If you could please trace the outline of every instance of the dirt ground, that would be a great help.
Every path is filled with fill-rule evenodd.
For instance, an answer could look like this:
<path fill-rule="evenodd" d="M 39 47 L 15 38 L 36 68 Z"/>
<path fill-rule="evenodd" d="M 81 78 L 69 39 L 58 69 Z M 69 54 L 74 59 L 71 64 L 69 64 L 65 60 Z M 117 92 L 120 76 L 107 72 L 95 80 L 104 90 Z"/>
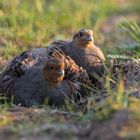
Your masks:
<path fill-rule="evenodd" d="M 134 114 L 131 112 L 127 110 L 122 110 L 111 113 L 107 119 L 100 121 L 102 120 L 96 120 L 92 119 L 94 114 L 90 115 L 91 119 L 88 121 L 81 121 L 81 116 L 77 114 L 65 112 L 63 111 L 53 110 L 47 111 L 49 110 L 39 109 L 29 109 L 21 107 L 15 107 L 14 109 L 10 109 L 7 114 L 7 117 L 10 116 L 9 125 L 7 124 L 0 128 L 0 139 L 3 140 L 5 139 L 10 140 L 14 140 L 18 139 L 23 140 L 29 139 L 27 140 L 44 140 L 48 139 L 53 140 L 61 140 L 65 139 L 80 140 L 80 139 L 87 140 L 85 139 L 92 140 L 94 139 L 99 140 L 127 140 L 132 138 L 133 140 L 133 136 L 136 132 L 139 125 L 140 119 L 136 118 L 136 116 L 134 120 Z M 0 118 L 1 122 L 4 118 L 6 122 L 6 119 L 1 115 L 0 114 Z"/>

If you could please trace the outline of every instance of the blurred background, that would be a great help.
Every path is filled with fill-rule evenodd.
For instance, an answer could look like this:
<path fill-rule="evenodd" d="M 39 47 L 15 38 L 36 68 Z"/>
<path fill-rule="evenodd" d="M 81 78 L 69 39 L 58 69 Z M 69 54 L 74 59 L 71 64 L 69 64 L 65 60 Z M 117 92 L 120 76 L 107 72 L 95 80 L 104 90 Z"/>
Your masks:
<path fill-rule="evenodd" d="M 25 50 L 38 47 L 47 47 L 47 45 L 53 41 L 62 39 L 63 40 L 71 40 L 74 34 L 81 29 L 86 28 L 92 29 L 94 32 L 94 36 L 95 44 L 100 47 L 106 56 L 125 56 L 133 59 L 140 58 L 140 0 L 0 0 L 0 73 L 8 62 L 16 55 Z M 0 140 L 15 140 L 17 139 L 24 140 L 28 139 L 33 140 L 38 140 L 55 139 L 59 140 L 70 139 L 102 139 L 123 140 L 121 139 L 130 140 L 140 140 L 140 102 L 139 97 L 140 85 L 138 81 L 132 86 L 126 89 L 120 74 L 117 83 L 116 89 L 112 89 L 109 83 L 110 79 L 109 75 L 106 76 L 106 81 L 105 86 L 109 96 L 109 100 L 99 99 L 98 94 L 94 94 L 92 98 L 87 98 L 87 104 L 84 106 L 78 106 L 67 104 L 66 110 L 63 108 L 59 110 L 51 108 L 47 106 L 42 106 L 42 108 L 20 108 L 20 106 L 14 106 L 12 99 L 9 105 L 5 99 L 5 104 L 0 106 Z M 130 77 L 135 78 L 138 74 L 130 63 L 130 68 L 128 64 L 128 75 L 130 72 Z M 129 98 L 128 94 L 131 93 L 139 99 Z M 119 60 L 123 63 L 122 59 Z"/>
<path fill-rule="evenodd" d="M 140 29 L 139 25 L 140 21 L 140 0 L 76 0 L 78 1 L 72 0 L 0 0 L 0 66 L 2 67 L 9 60 L 14 56 L 20 52 L 29 48 L 40 47 L 46 46 L 52 41 L 60 39 L 71 40 L 74 33 L 83 28 L 89 28 L 95 31 L 94 32 L 95 44 L 101 47 L 105 54 L 112 53 L 119 53 L 121 52 L 116 50 L 119 48 L 137 48 L 137 53 L 139 49 L 140 39 Z"/>

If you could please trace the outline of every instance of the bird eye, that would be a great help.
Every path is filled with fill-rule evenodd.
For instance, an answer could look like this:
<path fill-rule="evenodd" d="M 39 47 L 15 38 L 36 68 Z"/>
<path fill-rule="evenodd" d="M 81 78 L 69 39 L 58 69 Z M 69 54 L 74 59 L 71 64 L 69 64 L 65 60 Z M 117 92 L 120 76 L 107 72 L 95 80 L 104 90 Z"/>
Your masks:
<path fill-rule="evenodd" d="M 54 68 L 55 67 L 50 67 L 50 70 L 53 70 Z"/>
<path fill-rule="evenodd" d="M 82 37 L 83 35 L 84 34 L 80 32 L 79 36 Z"/>

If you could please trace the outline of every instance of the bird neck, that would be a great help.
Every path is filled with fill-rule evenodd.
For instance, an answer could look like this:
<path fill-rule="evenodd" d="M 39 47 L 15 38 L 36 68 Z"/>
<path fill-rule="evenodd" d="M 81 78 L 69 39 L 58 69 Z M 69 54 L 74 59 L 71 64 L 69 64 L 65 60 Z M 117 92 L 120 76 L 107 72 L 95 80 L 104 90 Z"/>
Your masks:
<path fill-rule="evenodd" d="M 92 42 L 90 42 L 88 43 L 75 41 L 73 42 L 75 47 L 86 48 L 93 48 L 94 47 L 94 43 Z"/>
<path fill-rule="evenodd" d="M 46 81 L 47 85 L 50 87 L 55 88 L 60 87 L 61 83 L 61 81 L 57 82 L 51 81 Z"/>
<path fill-rule="evenodd" d="M 87 44 L 84 46 L 82 47 L 87 48 L 91 48 L 95 47 L 93 42 L 88 44 Z"/>

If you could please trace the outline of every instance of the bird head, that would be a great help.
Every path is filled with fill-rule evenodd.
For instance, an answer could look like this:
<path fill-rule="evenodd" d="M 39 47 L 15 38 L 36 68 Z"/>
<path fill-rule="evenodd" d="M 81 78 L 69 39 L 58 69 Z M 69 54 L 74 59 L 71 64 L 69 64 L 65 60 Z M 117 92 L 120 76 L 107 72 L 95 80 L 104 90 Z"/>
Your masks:
<path fill-rule="evenodd" d="M 46 63 L 43 70 L 45 78 L 45 79 L 49 84 L 54 85 L 58 84 L 59 83 L 63 80 L 64 76 L 64 63 L 61 59 L 57 58 L 50 58 Z"/>
<path fill-rule="evenodd" d="M 81 47 L 86 48 L 92 46 L 93 46 L 93 40 L 94 42 L 93 35 L 93 31 L 89 29 L 83 29 L 81 30 L 73 36 L 73 41 L 75 46 L 77 47 Z"/>

